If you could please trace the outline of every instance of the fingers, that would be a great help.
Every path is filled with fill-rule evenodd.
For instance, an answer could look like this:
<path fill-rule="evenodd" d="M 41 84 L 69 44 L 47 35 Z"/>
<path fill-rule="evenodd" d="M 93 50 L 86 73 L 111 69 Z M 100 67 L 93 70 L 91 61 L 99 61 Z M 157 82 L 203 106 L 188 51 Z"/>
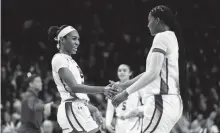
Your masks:
<path fill-rule="evenodd" d="M 109 81 L 110 84 L 115 84 L 117 82 L 110 80 Z"/>

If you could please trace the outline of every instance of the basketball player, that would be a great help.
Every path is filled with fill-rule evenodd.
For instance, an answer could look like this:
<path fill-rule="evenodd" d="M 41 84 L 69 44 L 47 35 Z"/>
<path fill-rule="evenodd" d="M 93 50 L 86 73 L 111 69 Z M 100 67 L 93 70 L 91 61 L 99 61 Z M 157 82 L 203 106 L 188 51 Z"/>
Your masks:
<path fill-rule="evenodd" d="M 148 18 L 149 21 L 148 26 L 150 30 L 151 34 L 155 36 L 153 42 L 152 46 L 149 52 L 146 62 L 146 71 L 141 75 L 135 79 L 136 81 L 132 85 L 128 83 L 124 86 L 130 86 L 126 90 L 120 93 L 114 97 L 112 101 L 113 105 L 117 107 L 120 103 L 124 101 L 130 95 L 137 91 L 142 91 L 142 96 L 144 103 L 144 111 L 143 132 L 146 133 L 169 133 L 181 116 L 183 111 L 183 107 L 182 100 L 180 94 L 180 90 L 181 88 L 181 93 L 184 99 L 186 88 L 186 73 L 185 68 L 184 49 L 179 28 L 176 20 L 174 15 L 170 9 L 165 6 L 161 5 L 157 6 L 150 11 Z M 182 99 L 184 103 L 185 101 L 187 106 L 187 100 Z M 120 86 L 123 87 L 123 85 Z"/>
<path fill-rule="evenodd" d="M 108 96 L 110 96 L 115 93 L 115 90 L 111 90 L 109 86 L 105 87 L 99 86 L 92 86 L 84 85 L 84 77 L 82 72 L 78 65 L 71 57 L 72 54 L 76 54 L 79 44 L 79 35 L 76 29 L 71 26 L 64 25 L 60 27 L 53 26 L 49 29 L 48 34 L 50 40 L 53 41 L 55 40 L 57 43 L 57 48 L 59 49 L 59 53 L 55 54 L 52 60 L 52 71 L 54 80 L 56 84 L 61 97 L 61 103 L 58 108 L 57 117 L 58 122 L 64 133 L 96 133 L 98 130 L 98 125 L 93 119 L 91 115 L 97 109 L 88 103 L 89 99 L 87 95 L 89 93 L 103 93 Z"/>
<path fill-rule="evenodd" d="M 142 124 L 142 118 L 137 116 L 139 116 L 138 112 L 136 115 L 131 116 L 129 113 L 135 108 L 140 106 L 141 105 L 141 101 L 140 96 L 138 92 L 137 92 L 130 95 L 127 100 L 122 103 L 117 107 L 115 108 L 112 104 L 110 99 L 108 99 L 107 109 L 106 116 L 106 126 L 109 132 L 114 133 L 139 133 L 141 132 Z M 121 64 L 118 68 L 118 70 L 117 74 L 120 81 L 119 82 L 123 83 L 129 80 L 129 79 L 132 74 L 132 73 L 129 66 L 125 64 Z M 113 117 L 115 111 L 117 119 L 116 122 L 115 131 L 111 124 Z"/>

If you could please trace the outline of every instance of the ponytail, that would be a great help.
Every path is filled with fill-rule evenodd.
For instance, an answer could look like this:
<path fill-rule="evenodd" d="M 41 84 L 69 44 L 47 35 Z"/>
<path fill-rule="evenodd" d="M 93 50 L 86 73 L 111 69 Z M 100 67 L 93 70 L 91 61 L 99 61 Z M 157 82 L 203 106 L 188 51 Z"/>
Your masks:
<path fill-rule="evenodd" d="M 69 25 L 62 25 L 61 27 L 55 26 L 51 26 L 48 30 L 48 39 L 51 43 L 56 44 L 58 49 L 60 49 L 60 45 L 59 42 L 55 39 L 59 33 L 62 29 L 68 26 Z"/>
<path fill-rule="evenodd" d="M 186 61 L 186 49 L 184 43 L 182 34 L 180 26 L 177 20 L 175 18 L 174 20 L 174 27 L 172 27 L 174 32 L 175 32 L 178 42 L 179 48 L 179 58 L 178 62 L 179 66 L 179 83 L 180 93 L 182 98 L 183 104 L 183 110 L 184 114 L 189 115 L 189 105 L 190 97 L 188 87 L 187 78 Z"/>

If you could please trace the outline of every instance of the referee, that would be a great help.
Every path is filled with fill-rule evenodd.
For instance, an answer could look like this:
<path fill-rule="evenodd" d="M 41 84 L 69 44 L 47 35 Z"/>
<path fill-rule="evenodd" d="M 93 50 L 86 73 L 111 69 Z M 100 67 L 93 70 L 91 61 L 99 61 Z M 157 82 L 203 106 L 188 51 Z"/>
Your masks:
<path fill-rule="evenodd" d="M 18 133 L 41 133 L 41 129 L 40 127 L 43 121 L 44 115 L 45 113 L 50 114 L 51 108 L 51 103 L 44 104 L 43 101 L 38 98 L 38 94 L 42 89 L 42 81 L 40 76 L 38 75 L 33 75 L 28 78 L 28 88 L 24 95 L 22 99 L 21 120 L 22 126 L 18 129 Z"/>

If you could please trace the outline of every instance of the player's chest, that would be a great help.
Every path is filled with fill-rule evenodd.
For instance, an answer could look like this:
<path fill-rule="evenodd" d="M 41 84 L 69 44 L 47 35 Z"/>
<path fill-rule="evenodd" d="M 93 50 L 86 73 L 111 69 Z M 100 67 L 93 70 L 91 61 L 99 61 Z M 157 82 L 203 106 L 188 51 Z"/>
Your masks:
<path fill-rule="evenodd" d="M 83 79 L 84 78 L 82 70 L 80 68 L 76 62 L 72 60 L 69 60 L 69 66 L 68 66 L 70 71 L 71 71 L 74 77 L 77 78 Z"/>

